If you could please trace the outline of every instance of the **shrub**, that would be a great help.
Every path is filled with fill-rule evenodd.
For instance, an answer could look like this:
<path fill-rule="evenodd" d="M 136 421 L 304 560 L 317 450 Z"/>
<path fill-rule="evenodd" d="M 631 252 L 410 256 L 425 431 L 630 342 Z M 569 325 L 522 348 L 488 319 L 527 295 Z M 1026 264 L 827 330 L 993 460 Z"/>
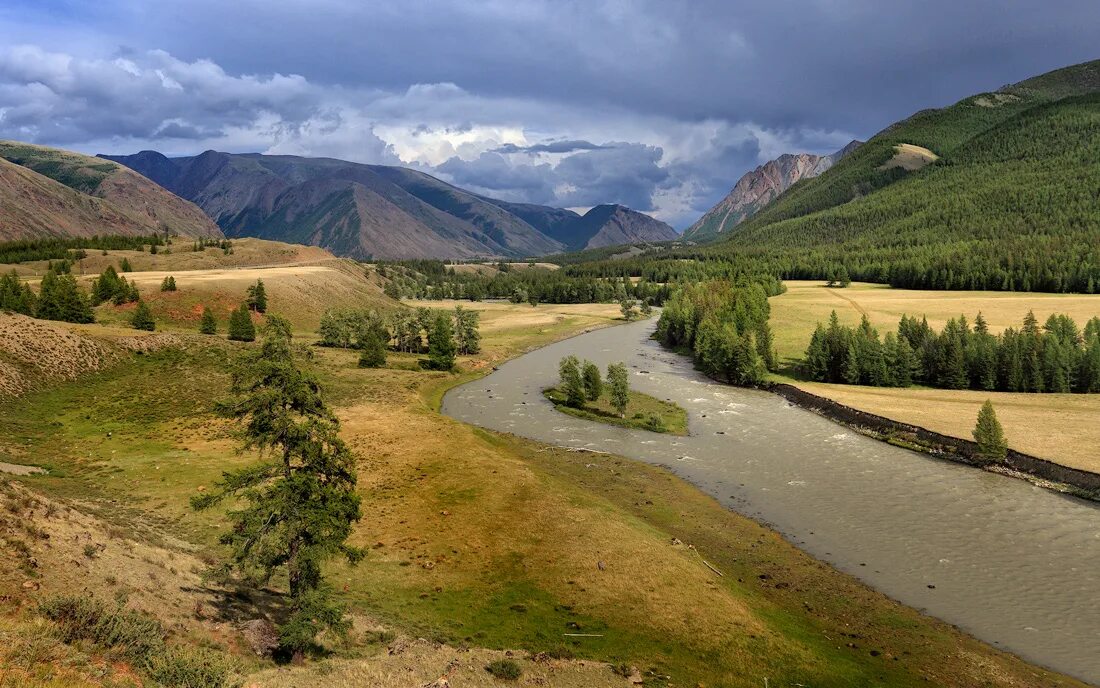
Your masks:
<path fill-rule="evenodd" d="M 170 649 L 162 653 L 156 654 L 149 658 L 146 663 L 147 672 L 152 679 L 160 684 L 185 688 L 219 688 L 224 685 L 233 667 L 229 659 L 219 652 L 203 648 L 188 648 L 183 647 Z"/>
<path fill-rule="evenodd" d="M 214 315 L 212 311 L 209 307 L 204 307 L 200 323 L 199 331 L 201 334 L 212 335 L 217 333 L 217 323 Z"/>
<path fill-rule="evenodd" d="M 145 302 L 139 300 L 136 309 L 131 318 L 131 324 L 133 328 L 148 331 L 154 331 L 156 326 L 150 310 Z"/>
<path fill-rule="evenodd" d="M 131 659 L 141 661 L 164 648 L 164 632 L 157 620 L 144 613 L 119 607 L 112 609 L 97 599 L 86 594 L 54 596 L 40 603 L 39 610 L 42 615 L 57 624 L 61 640 L 69 643 L 80 640 L 87 640 L 108 648 L 120 648 Z"/>
<path fill-rule="evenodd" d="M 515 661 L 508 659 L 496 660 L 490 663 L 485 667 L 486 671 L 496 678 L 503 680 L 510 681 L 518 679 L 522 673 L 521 667 Z"/>

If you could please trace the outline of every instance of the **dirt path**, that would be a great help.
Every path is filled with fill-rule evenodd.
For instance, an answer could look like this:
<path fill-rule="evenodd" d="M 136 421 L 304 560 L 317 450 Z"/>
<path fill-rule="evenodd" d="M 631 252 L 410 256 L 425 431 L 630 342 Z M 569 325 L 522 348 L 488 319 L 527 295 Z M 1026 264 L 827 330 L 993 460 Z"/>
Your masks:
<path fill-rule="evenodd" d="M 868 315 L 867 311 L 857 302 L 851 298 L 843 295 L 832 289 L 827 288 L 826 291 L 832 295 L 846 302 L 862 315 Z"/>

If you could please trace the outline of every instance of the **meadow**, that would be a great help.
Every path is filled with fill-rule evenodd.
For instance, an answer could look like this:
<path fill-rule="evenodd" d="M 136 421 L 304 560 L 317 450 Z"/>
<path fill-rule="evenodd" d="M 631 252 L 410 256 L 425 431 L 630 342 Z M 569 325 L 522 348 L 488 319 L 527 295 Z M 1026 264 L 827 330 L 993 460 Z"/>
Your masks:
<path fill-rule="evenodd" d="M 1100 472 L 1100 459 L 1094 451 L 1100 440 L 1100 395 L 1060 394 L 1027 394 L 918 388 L 897 389 L 828 384 L 798 380 L 795 365 L 802 357 L 817 323 L 826 323 L 834 310 L 842 324 L 857 325 L 864 314 L 880 332 L 895 331 L 902 314 L 926 318 L 937 331 L 950 319 L 964 314 L 971 323 L 980 311 L 994 334 L 1009 326 L 1018 328 L 1028 310 L 1033 311 L 1041 324 L 1052 313 L 1067 313 L 1081 325 L 1100 312 L 1100 295 L 1005 292 L 904 290 L 876 284 L 856 283 L 845 289 L 827 288 L 822 281 L 788 281 L 786 294 L 771 298 L 770 321 L 783 374 L 774 377 L 858 409 L 968 440 L 979 408 L 986 399 L 992 399 L 1011 448 L 1076 468 Z"/>
<path fill-rule="evenodd" d="M 482 312 L 483 352 L 460 359 L 460 374 L 422 371 L 414 355 L 391 355 L 384 369 L 360 369 L 355 350 L 310 348 L 328 399 L 342 421 L 342 433 L 357 455 L 364 514 L 352 540 L 370 551 L 360 566 L 333 565 L 328 573 L 357 620 L 354 644 L 335 647 L 333 662 L 252 674 L 249 686 L 398 686 L 432 680 L 450 668 L 476 685 L 492 681 L 478 665 L 513 649 L 528 679 L 552 678 L 554 685 L 626 685 L 610 666 L 622 665 L 652 685 L 760 686 L 766 677 L 774 684 L 851 685 L 1077 685 L 977 642 L 947 625 L 919 615 L 807 556 L 768 528 L 732 512 L 662 469 L 615 457 L 578 454 L 460 424 L 436 412 L 444 391 L 527 349 L 618 321 L 615 305 L 462 304 Z M 9 607 L 0 630 L 9 639 L 0 652 L 12 664 L 40 654 L 24 638 L 49 638 L 26 601 L 75 588 L 151 611 L 185 640 L 210 629 L 205 642 L 234 653 L 248 672 L 264 666 L 241 649 L 233 621 L 271 613 L 278 588 L 241 595 L 201 580 L 198 573 L 219 553 L 214 539 L 225 520 L 215 512 L 194 513 L 187 499 L 209 488 L 223 470 L 252 459 L 238 453 L 228 426 L 210 414 L 211 403 L 227 392 L 226 362 L 241 345 L 177 331 L 178 345 L 153 349 L 67 381 L 50 381 L 0 407 L 12 430 L 0 439 L 0 461 L 41 464 L 51 473 L 18 479 L 37 496 L 34 507 L 13 498 L 4 504 L 21 517 L 55 511 L 45 522 L 59 534 L 27 545 L 41 564 L 32 571 L 7 562 L 0 564 L 0 592 L 23 603 Z M 86 647 L 76 648 L 49 644 L 56 673 L 36 677 L 29 685 L 98 685 L 124 677 L 129 668 Z M 81 337 L 98 338 L 97 325 L 73 328 Z M 302 326 L 295 337 L 308 345 L 315 337 Z"/>

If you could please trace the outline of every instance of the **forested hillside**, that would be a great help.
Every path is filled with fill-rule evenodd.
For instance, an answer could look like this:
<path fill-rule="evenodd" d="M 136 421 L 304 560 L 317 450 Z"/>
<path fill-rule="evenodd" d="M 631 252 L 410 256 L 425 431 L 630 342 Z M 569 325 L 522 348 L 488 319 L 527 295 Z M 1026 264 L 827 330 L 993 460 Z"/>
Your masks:
<path fill-rule="evenodd" d="M 825 278 L 843 265 L 853 279 L 888 283 L 902 287 L 1093 292 L 1100 282 L 1100 204 L 1097 200 L 1100 176 L 1095 154 L 1100 148 L 1100 63 L 1093 62 L 1053 72 L 995 92 L 973 96 L 942 110 L 923 111 L 886 129 L 821 176 L 801 182 L 730 234 L 729 240 L 713 247 L 713 253 L 791 278 Z M 934 155 L 916 164 L 904 159 L 902 146 L 926 148 Z"/>

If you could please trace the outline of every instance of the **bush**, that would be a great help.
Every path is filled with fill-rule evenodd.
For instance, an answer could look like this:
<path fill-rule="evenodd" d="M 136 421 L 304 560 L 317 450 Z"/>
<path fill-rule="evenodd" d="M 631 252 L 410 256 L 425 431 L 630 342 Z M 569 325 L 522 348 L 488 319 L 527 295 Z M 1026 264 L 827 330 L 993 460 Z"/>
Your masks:
<path fill-rule="evenodd" d="M 154 331 L 156 326 L 150 310 L 146 303 L 139 300 L 136 308 L 131 318 L 131 324 L 133 328 L 148 331 Z"/>
<path fill-rule="evenodd" d="M 522 673 L 521 667 L 514 660 L 506 659 L 493 661 L 485 667 L 486 671 L 496 678 L 503 680 L 510 681 L 518 679 Z"/>
<path fill-rule="evenodd" d="M 159 685 L 182 688 L 219 688 L 225 685 L 233 665 L 227 657 L 214 650 L 166 646 L 166 631 L 152 615 L 118 606 L 113 608 L 86 593 L 77 595 L 62 595 L 48 598 L 40 603 L 39 612 L 56 625 L 60 639 L 64 642 L 89 641 L 103 648 L 121 651 L 135 666 L 141 667 Z"/>
<path fill-rule="evenodd" d="M 40 613 L 58 625 L 60 639 L 69 643 L 80 640 L 87 640 L 108 648 L 120 648 L 131 659 L 140 661 L 164 649 L 164 632 L 157 620 L 147 614 L 119 607 L 112 609 L 94 597 L 83 595 L 62 595 L 46 599 L 38 605 Z"/>
<path fill-rule="evenodd" d="M 147 672 L 152 679 L 160 684 L 185 688 L 219 688 L 226 684 L 228 676 L 233 668 L 232 663 L 222 653 L 204 648 L 172 648 L 163 653 L 152 656 L 146 663 Z"/>

